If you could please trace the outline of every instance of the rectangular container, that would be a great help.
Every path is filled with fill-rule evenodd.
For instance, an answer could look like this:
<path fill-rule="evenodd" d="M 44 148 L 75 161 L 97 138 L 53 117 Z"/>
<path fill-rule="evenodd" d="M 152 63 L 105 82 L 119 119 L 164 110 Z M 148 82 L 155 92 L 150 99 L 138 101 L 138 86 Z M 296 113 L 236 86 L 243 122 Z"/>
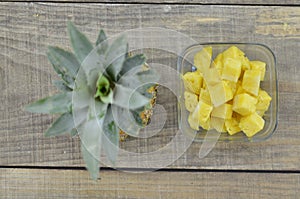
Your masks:
<path fill-rule="evenodd" d="M 266 68 L 265 79 L 261 83 L 261 88 L 267 91 L 272 98 L 269 108 L 265 113 L 264 117 L 265 123 L 264 128 L 257 134 L 250 138 L 246 137 L 243 133 L 238 133 L 234 135 L 230 135 L 227 133 L 222 133 L 218 141 L 239 142 L 244 142 L 263 141 L 270 137 L 274 132 L 277 126 L 278 98 L 278 93 L 276 63 L 275 57 L 272 51 L 266 46 L 261 44 L 249 43 L 204 43 L 191 46 L 186 49 L 178 59 L 177 67 L 180 74 L 184 74 L 189 71 L 192 71 L 194 55 L 204 47 L 208 46 L 212 46 L 213 58 L 217 55 L 233 45 L 241 49 L 250 60 L 257 60 L 262 61 L 266 63 Z M 196 131 L 190 128 L 187 120 L 189 112 L 185 109 L 183 93 L 184 93 L 184 86 L 181 79 L 180 90 L 180 96 L 178 108 L 178 116 L 179 128 L 186 134 L 192 136 L 196 134 L 195 141 L 200 142 L 204 140 L 207 130 L 202 130 Z"/>

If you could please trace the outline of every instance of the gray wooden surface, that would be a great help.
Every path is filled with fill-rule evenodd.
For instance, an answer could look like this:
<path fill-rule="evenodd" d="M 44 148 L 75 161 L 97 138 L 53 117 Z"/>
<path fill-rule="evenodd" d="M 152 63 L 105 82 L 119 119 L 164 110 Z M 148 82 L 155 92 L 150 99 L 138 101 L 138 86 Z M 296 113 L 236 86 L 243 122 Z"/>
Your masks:
<path fill-rule="evenodd" d="M 300 81 L 299 58 L 300 36 L 300 6 L 241 6 L 219 5 L 169 5 L 89 3 L 41 3 L 8 2 L 0 4 L 0 79 L 0 113 L 0 166 L 4 167 L 0 174 L 2 194 L 7 197 L 18 198 L 23 194 L 37 198 L 55 197 L 49 190 L 63 189 L 62 195 L 56 195 L 63 198 L 71 197 L 78 186 L 79 197 L 95 196 L 95 194 L 116 194 L 111 197 L 143 198 L 148 193 L 150 199 L 159 196 L 180 197 L 176 195 L 178 188 L 191 190 L 191 198 L 201 193 L 208 198 L 296 198 L 299 185 L 300 156 L 299 115 Z M 186 153 L 168 168 L 187 169 L 199 169 L 205 173 L 189 172 L 169 172 L 153 174 L 150 180 L 161 182 L 159 187 L 163 190 L 164 184 L 183 179 L 182 184 L 172 184 L 166 191 L 171 195 L 152 195 L 145 188 L 157 189 L 159 185 L 148 185 L 148 174 L 141 174 L 128 177 L 127 174 L 110 171 L 104 172 L 103 181 L 96 183 L 107 183 L 105 188 L 87 180 L 88 175 L 85 171 L 69 170 L 47 170 L 47 166 L 80 167 L 84 166 L 79 149 L 79 139 L 62 136 L 55 138 L 44 138 L 43 134 L 55 116 L 31 114 L 23 111 L 23 105 L 58 91 L 50 84 L 57 77 L 47 60 L 45 54 L 48 45 L 56 45 L 69 47 L 66 30 L 66 22 L 70 20 L 75 21 L 76 25 L 94 41 L 100 28 L 105 29 L 109 36 L 133 28 L 157 26 L 179 31 L 200 42 L 252 42 L 265 44 L 273 50 L 277 59 L 279 91 L 279 121 L 277 130 L 271 139 L 260 143 L 218 143 L 211 153 L 201 161 L 197 156 L 201 144 L 193 143 Z M 176 101 L 171 93 L 167 93 L 162 100 L 168 109 L 173 111 L 164 131 L 164 136 L 156 136 L 148 141 L 139 141 L 129 140 L 122 144 L 123 148 L 133 151 L 137 149 L 147 152 L 167 143 L 177 128 L 176 114 Z M 206 173 L 206 169 L 215 170 L 252 170 L 250 174 L 229 173 Z M 153 56 L 176 68 L 176 60 L 168 59 L 153 52 Z M 15 187 L 31 181 L 41 182 L 41 187 L 37 184 L 29 185 L 17 191 Z M 25 169 L 25 166 L 44 166 L 43 169 Z M 124 182 L 130 183 L 133 187 L 119 186 Z M 215 193 L 211 185 L 220 186 Z M 263 174 L 255 173 L 256 170 L 268 171 Z M 250 183 L 244 180 L 237 179 L 250 178 Z M 241 189 L 237 188 L 239 181 L 242 185 Z M 167 159 L 169 154 L 162 154 Z M 145 183 L 140 184 L 145 176 Z M 271 173 L 278 170 L 279 174 Z M 223 183 L 217 179 L 224 179 Z M 133 188 L 133 195 L 129 192 Z M 200 183 L 197 189 L 193 188 Z M 230 189 L 232 184 L 232 196 Z M 188 194 L 182 196 L 188 198 Z"/>

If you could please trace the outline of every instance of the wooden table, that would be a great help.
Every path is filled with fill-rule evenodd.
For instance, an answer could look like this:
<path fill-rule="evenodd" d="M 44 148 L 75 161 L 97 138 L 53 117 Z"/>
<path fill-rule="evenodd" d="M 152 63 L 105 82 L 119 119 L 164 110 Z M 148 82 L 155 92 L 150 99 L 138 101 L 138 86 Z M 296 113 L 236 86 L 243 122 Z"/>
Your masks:
<path fill-rule="evenodd" d="M 258 0 L 251 1 L 225 0 L 168 0 L 164 2 L 159 0 L 136 0 L 132 1 L 118 0 L 97 2 L 80 0 L 76 2 L 66 3 L 62 1 L 0 2 L 0 88 L 1 92 L 0 97 L 0 198 L 209 198 L 300 198 L 300 186 L 300 72 L 299 68 L 300 40 L 300 2 L 296 0 L 272 0 L 263 4 Z M 159 171 L 139 174 L 122 172 L 104 167 L 101 172 L 102 180 L 95 182 L 90 180 L 80 153 L 80 139 L 67 136 L 44 138 L 43 133 L 53 120 L 54 116 L 32 114 L 25 112 L 22 107 L 32 101 L 58 92 L 51 84 L 52 80 L 57 78 L 45 55 L 48 45 L 70 46 L 67 38 L 66 25 L 67 20 L 73 20 L 80 29 L 88 35 L 91 40 L 95 41 L 99 29 L 103 28 L 110 35 L 134 28 L 156 26 L 176 30 L 200 42 L 252 42 L 265 44 L 273 50 L 277 59 L 279 90 L 279 118 L 277 130 L 271 139 L 260 143 L 218 143 L 211 153 L 201 161 L 197 155 L 200 147 L 200 143 L 193 143 L 190 147 L 178 160 L 168 167 Z M 141 151 L 159 144 L 167 138 L 157 136 L 155 142 L 139 143 Z M 167 127 L 171 130 L 177 127 L 177 122 L 170 122 Z M 129 141 L 124 143 L 124 147 L 132 147 Z M 177 102 L 171 100 L 166 104 L 171 106 Z"/>

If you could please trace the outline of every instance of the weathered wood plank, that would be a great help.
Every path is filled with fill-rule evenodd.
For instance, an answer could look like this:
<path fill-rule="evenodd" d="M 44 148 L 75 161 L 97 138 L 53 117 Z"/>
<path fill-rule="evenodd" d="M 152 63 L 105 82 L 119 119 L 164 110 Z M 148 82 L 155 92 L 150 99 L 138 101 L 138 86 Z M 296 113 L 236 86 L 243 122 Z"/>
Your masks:
<path fill-rule="evenodd" d="M 57 78 L 46 58 L 45 53 L 48 45 L 57 45 L 69 47 L 66 30 L 66 21 L 74 20 L 81 30 L 86 33 L 94 42 L 100 26 L 110 35 L 134 28 L 156 26 L 176 30 L 188 35 L 200 42 L 215 42 L 226 41 L 263 43 L 269 46 L 274 52 L 277 58 L 279 86 L 279 124 L 276 133 L 270 140 L 260 143 L 218 143 L 216 147 L 208 157 L 200 161 L 197 157 L 200 144 L 194 143 L 190 148 L 172 167 L 185 168 L 261 169 L 274 170 L 288 169 L 299 170 L 300 166 L 300 157 L 299 116 L 300 104 L 299 97 L 300 73 L 298 69 L 300 40 L 300 7 L 212 6 L 166 5 L 121 5 L 99 4 L 66 4 L 44 3 L 0 3 L 0 61 L 0 88 L 2 92 L 0 96 L 0 165 L 42 165 L 73 166 L 82 165 L 78 139 L 72 139 L 67 136 L 63 136 L 56 138 L 44 138 L 42 134 L 52 121 L 54 117 L 25 113 L 22 108 L 25 104 L 57 92 L 51 84 L 52 80 Z M 165 130 L 165 136 L 156 136 L 149 140 L 127 141 L 121 146 L 128 150 L 145 152 L 157 149 L 169 142 L 177 127 L 177 107 L 175 97 L 170 93 L 164 94 L 164 102 L 171 115 Z M 176 68 L 176 60 L 158 56 L 159 60 Z M 158 55 L 154 52 L 148 56 L 151 60 Z M 163 158 L 168 158 L 169 154 L 162 154 Z"/>
<path fill-rule="evenodd" d="M 178 198 L 182 199 L 187 198 L 218 198 L 222 199 L 241 198 L 262 198 L 267 199 L 298 198 L 300 193 L 299 189 L 300 175 L 296 174 L 246 173 L 239 173 L 183 172 L 161 172 L 134 174 L 115 171 L 102 171 L 101 175 L 102 179 L 96 182 L 89 179 L 87 172 L 79 170 L 50 170 L 28 169 L 0 169 L 0 182 L 1 190 L 0 194 L 1 198 L 62 198 L 66 199 L 71 198 L 167 198 Z"/>
<path fill-rule="evenodd" d="M 224 1 L 218 0 L 130 0 L 132 1 L 126 0 L 104 0 L 100 1 L 94 0 L 45 0 L 42 2 L 73 2 L 77 3 L 81 2 L 83 3 L 88 2 L 92 2 L 113 3 L 123 3 L 121 4 L 128 3 L 130 4 L 135 3 L 145 3 L 166 4 L 216 4 L 227 5 L 225 4 L 234 5 L 234 4 L 241 5 L 300 5 L 299 1 L 295 0 L 270 0 L 266 1 L 256 0 L 222 0 Z M 7 2 L 13 1 L 26 2 L 38 2 L 41 0 L 2 0 L 0 1 Z"/>

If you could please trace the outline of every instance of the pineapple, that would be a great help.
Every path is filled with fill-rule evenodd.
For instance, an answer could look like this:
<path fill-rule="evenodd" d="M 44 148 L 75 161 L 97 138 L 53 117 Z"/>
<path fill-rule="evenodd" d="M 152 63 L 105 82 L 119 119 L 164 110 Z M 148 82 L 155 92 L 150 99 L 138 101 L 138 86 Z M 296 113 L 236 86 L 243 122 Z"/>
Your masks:
<path fill-rule="evenodd" d="M 188 72 L 183 75 L 183 80 L 186 91 L 187 90 L 195 94 L 199 95 L 200 91 L 200 89 L 202 86 L 203 78 L 201 74 L 197 72 Z"/>
<path fill-rule="evenodd" d="M 261 71 L 257 70 L 246 70 L 244 73 L 242 84 L 242 88 L 244 89 L 251 94 L 253 94 L 255 97 L 256 95 L 257 97 L 260 86 L 260 83 Z"/>
<path fill-rule="evenodd" d="M 26 106 L 26 110 L 35 113 L 39 113 L 62 114 L 48 129 L 45 133 L 46 136 L 52 136 L 61 135 L 65 133 L 71 133 L 71 135 L 80 135 L 81 141 L 81 147 L 83 158 L 92 178 L 97 179 L 99 175 L 99 168 L 101 148 L 111 162 L 115 163 L 118 153 L 119 140 L 124 138 L 124 131 L 120 130 L 112 111 L 129 110 L 138 125 L 142 127 L 146 124 L 151 114 L 151 109 L 155 101 L 156 87 L 152 82 L 157 82 L 159 76 L 155 71 L 145 65 L 145 56 L 141 54 L 131 56 L 128 52 L 128 44 L 126 38 L 122 36 L 115 39 L 110 45 L 103 30 L 100 31 L 95 48 L 92 44 L 70 21 L 67 28 L 74 53 L 62 49 L 57 47 L 49 47 L 48 58 L 54 69 L 62 79 L 53 83 L 61 92 L 54 95 L 37 101 L 31 104 Z M 119 117 L 128 125 L 126 111 L 121 111 Z M 126 134 L 136 134 L 136 131 L 126 131 Z"/>
<path fill-rule="evenodd" d="M 237 82 L 240 76 L 241 72 L 241 68 L 242 64 L 240 60 L 236 60 L 231 58 L 227 58 L 224 63 L 224 66 L 222 72 L 222 79 L 231 81 L 236 82 Z"/>
<path fill-rule="evenodd" d="M 233 117 L 230 119 L 225 120 L 225 127 L 227 132 L 231 135 L 233 135 L 241 131 L 241 128 L 239 126 L 239 122 L 237 118 L 235 117 Z"/>
<path fill-rule="evenodd" d="M 266 111 L 269 107 L 271 99 L 272 99 L 267 92 L 261 89 L 260 89 L 258 93 L 257 101 L 256 105 L 256 109 L 262 111 Z"/>
<path fill-rule="evenodd" d="M 250 61 L 250 65 L 252 70 L 259 70 L 261 72 L 260 77 L 260 81 L 263 81 L 265 76 L 266 67 L 266 63 L 265 62 L 257 61 Z"/>
<path fill-rule="evenodd" d="M 212 55 L 212 47 L 210 46 L 206 47 L 205 46 L 202 50 L 195 54 L 194 59 L 194 64 L 199 72 L 204 73 L 205 73 L 208 68 L 210 68 Z"/>
<path fill-rule="evenodd" d="M 185 106 L 186 108 L 189 112 L 193 112 L 195 109 L 198 103 L 198 96 L 190 92 L 186 91 L 184 93 Z"/>
<path fill-rule="evenodd" d="M 210 117 L 211 112 L 213 108 L 214 107 L 204 102 L 200 101 L 199 100 L 197 109 L 198 111 L 198 115 L 199 123 L 204 129 Z M 207 128 L 209 128 L 208 126 Z"/>
<path fill-rule="evenodd" d="M 254 113 L 247 116 L 241 118 L 239 125 L 239 126 L 244 133 L 245 133 L 247 137 L 251 137 L 253 136 L 261 130 L 263 129 L 265 121 L 264 120 L 264 119 L 255 112 Z"/>
<path fill-rule="evenodd" d="M 232 116 L 232 105 L 230 104 L 224 103 L 226 104 L 223 104 L 217 107 L 214 107 L 212 111 L 211 116 L 225 119 L 230 119 Z"/>
<path fill-rule="evenodd" d="M 208 86 L 211 99 L 212 102 L 215 107 L 219 106 L 225 103 L 233 98 L 233 94 L 231 89 L 225 81 L 222 81 L 217 84 L 213 86 Z"/>
<path fill-rule="evenodd" d="M 218 54 L 217 56 L 212 63 L 212 67 L 211 65 L 212 68 L 217 68 L 219 74 L 221 77 L 223 66 L 223 53 Z"/>
<path fill-rule="evenodd" d="M 207 104 L 211 105 L 212 104 L 210 96 L 208 89 L 201 88 L 200 92 L 199 99 L 200 100 L 206 103 Z"/>
<path fill-rule="evenodd" d="M 219 132 L 226 132 L 225 123 L 225 119 L 217 117 L 211 117 L 210 120 L 210 124 L 211 128 L 213 128 L 217 130 Z"/>
<path fill-rule="evenodd" d="M 245 94 L 239 94 L 234 97 L 233 102 L 232 110 L 238 113 L 243 116 L 245 116 L 255 112 L 256 108 L 257 99 L 253 97 L 248 94 L 244 93 Z"/>

